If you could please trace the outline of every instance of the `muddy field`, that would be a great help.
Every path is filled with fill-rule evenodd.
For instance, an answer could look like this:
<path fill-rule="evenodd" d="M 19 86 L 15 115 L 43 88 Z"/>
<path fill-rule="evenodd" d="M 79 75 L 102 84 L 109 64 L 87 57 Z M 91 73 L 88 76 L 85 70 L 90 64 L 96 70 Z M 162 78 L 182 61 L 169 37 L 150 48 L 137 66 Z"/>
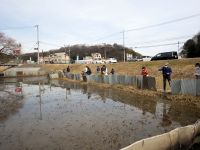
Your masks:
<path fill-rule="evenodd" d="M 200 109 L 194 105 L 189 106 L 184 104 L 172 102 L 161 97 L 149 96 L 141 96 L 141 94 L 133 93 L 123 91 L 118 88 L 107 88 L 93 85 L 89 85 L 66 81 L 62 81 L 54 80 L 50 81 L 43 79 L 38 82 L 37 79 L 22 79 L 19 84 L 18 80 L 9 82 L 9 80 L 0 83 L 0 104 L 1 110 L 7 110 L 0 113 L 0 149 L 5 150 L 78 150 L 86 150 L 90 149 L 101 150 L 116 150 L 126 146 L 140 139 L 166 132 L 178 127 L 194 123 L 200 116 Z"/>

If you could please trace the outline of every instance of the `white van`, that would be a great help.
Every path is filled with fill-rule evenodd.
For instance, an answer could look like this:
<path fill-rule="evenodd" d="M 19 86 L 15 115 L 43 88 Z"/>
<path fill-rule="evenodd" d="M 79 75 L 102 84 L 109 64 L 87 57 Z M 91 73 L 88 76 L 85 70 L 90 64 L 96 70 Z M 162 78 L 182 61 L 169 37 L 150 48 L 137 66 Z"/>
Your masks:
<path fill-rule="evenodd" d="M 103 64 L 103 60 L 100 58 L 95 58 L 97 59 L 93 59 L 92 63 L 95 64 Z"/>
<path fill-rule="evenodd" d="M 117 63 L 117 59 L 115 58 L 108 58 L 106 61 L 106 63 Z"/>
<path fill-rule="evenodd" d="M 153 57 L 149 56 L 142 56 L 142 61 L 151 61 L 151 58 Z"/>

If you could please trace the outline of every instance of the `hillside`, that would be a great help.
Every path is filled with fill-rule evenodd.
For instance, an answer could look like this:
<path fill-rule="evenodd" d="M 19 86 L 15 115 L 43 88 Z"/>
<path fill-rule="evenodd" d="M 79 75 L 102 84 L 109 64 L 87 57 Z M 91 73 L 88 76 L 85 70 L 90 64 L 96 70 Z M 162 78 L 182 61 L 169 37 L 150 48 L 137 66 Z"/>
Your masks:
<path fill-rule="evenodd" d="M 124 48 L 122 45 L 114 44 L 112 45 L 108 44 L 104 44 L 102 45 L 95 45 L 91 46 L 83 45 L 76 45 L 65 47 L 61 47 L 60 49 L 56 49 L 48 51 L 49 52 L 40 53 L 40 56 L 47 56 L 47 55 L 56 53 L 61 52 L 66 52 L 67 56 L 68 54 L 72 60 L 76 60 L 76 57 L 79 56 L 79 59 L 83 59 L 83 57 L 87 56 L 91 56 L 91 53 L 101 53 L 101 55 L 103 58 L 107 58 L 114 57 L 119 61 L 123 61 L 124 57 Z M 23 54 L 21 57 L 22 59 L 27 60 L 31 57 L 32 57 L 32 60 L 37 61 L 37 53 L 30 53 L 26 54 Z M 142 55 L 136 52 L 133 49 L 126 47 L 125 48 L 126 53 L 132 54 L 134 56 Z"/>

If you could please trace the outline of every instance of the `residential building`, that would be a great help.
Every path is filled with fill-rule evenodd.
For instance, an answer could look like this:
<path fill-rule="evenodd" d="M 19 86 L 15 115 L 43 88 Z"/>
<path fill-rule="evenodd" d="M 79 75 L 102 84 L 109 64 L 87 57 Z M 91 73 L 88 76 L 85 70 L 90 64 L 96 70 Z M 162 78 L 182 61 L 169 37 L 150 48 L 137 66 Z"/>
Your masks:
<path fill-rule="evenodd" d="M 99 53 L 92 53 L 91 55 L 93 60 L 97 60 L 102 59 L 101 54 Z"/>
<path fill-rule="evenodd" d="M 59 52 L 61 53 L 57 53 L 51 54 L 49 55 L 44 57 L 40 57 L 40 63 L 48 63 L 63 64 L 70 63 L 70 59 L 68 55 L 64 52 Z"/>

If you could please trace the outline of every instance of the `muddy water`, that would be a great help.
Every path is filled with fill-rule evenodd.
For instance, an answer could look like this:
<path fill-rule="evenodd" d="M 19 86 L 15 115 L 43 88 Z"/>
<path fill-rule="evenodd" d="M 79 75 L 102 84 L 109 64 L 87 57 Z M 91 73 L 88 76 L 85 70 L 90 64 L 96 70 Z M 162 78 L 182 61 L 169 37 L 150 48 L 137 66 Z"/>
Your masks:
<path fill-rule="evenodd" d="M 45 79 L 41 79 L 39 83 L 36 79 L 22 79 L 20 83 L 17 82 L 20 80 L 5 81 L 0 83 L 1 90 L 0 94 L 4 91 L 12 92 L 16 95 L 22 95 L 23 99 L 20 107 L 17 107 L 14 112 L 8 115 L 4 119 L 0 120 L 0 149 L 5 150 L 94 150 L 115 150 L 126 146 L 140 139 L 166 132 L 180 126 L 194 123 L 200 116 L 200 110 L 198 110 L 194 107 L 175 105 L 171 105 L 170 102 L 158 98 L 158 99 L 147 97 L 142 97 L 128 93 L 111 89 L 103 89 L 89 85 L 81 85 L 77 83 L 73 83 L 54 80 L 50 82 Z"/>

